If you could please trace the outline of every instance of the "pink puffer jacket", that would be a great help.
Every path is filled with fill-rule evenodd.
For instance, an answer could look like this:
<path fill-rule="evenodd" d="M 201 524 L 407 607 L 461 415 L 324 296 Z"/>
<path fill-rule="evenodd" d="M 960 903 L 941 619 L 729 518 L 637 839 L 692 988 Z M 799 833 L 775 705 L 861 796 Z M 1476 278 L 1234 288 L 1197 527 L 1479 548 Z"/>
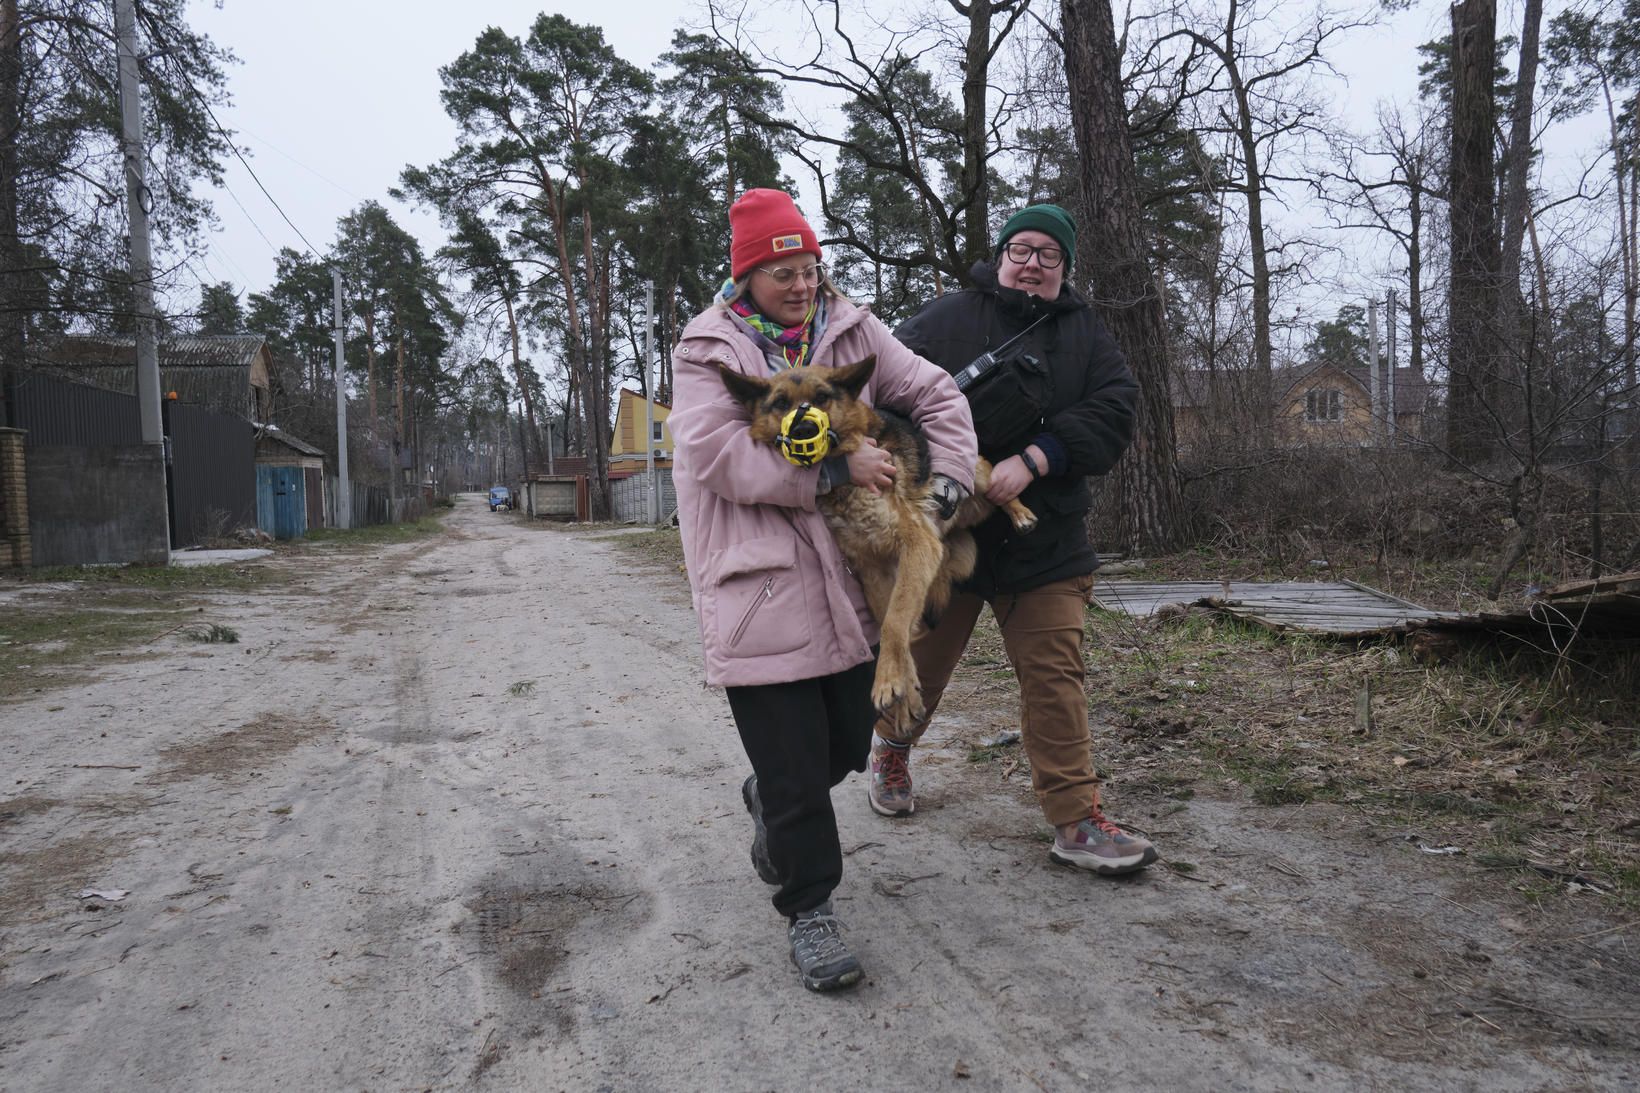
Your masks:
<path fill-rule="evenodd" d="M 722 307 L 713 307 L 690 322 L 674 355 L 674 403 L 668 422 L 675 446 L 674 473 L 683 546 L 701 633 L 708 683 L 715 686 L 769 684 L 829 675 L 869 660 L 879 634 L 858 581 L 848 569 L 816 504 L 819 467 L 801 468 L 789 463 L 773 446 L 751 440 L 744 408 L 729 396 L 713 364 L 719 361 L 750 376 L 770 374 L 761 351 Z M 929 446 L 931 469 L 971 488 L 977 449 L 968 405 L 948 373 L 906 350 L 868 309 L 833 299 L 828 324 L 810 359 L 818 366 L 837 367 L 876 354 L 878 364 L 862 398 L 904 412 L 924 430 Z"/>

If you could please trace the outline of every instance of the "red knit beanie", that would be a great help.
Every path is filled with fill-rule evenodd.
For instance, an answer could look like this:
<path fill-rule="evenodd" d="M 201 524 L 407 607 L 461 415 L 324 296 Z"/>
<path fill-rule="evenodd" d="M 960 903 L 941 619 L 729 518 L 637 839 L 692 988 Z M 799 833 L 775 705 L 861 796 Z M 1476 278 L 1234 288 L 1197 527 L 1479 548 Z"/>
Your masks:
<path fill-rule="evenodd" d="M 812 254 L 818 260 L 821 254 L 817 236 L 801 214 L 792 198 L 783 191 L 761 188 L 745 191 L 729 210 L 731 233 L 731 266 L 733 279 L 738 280 L 754 267 L 769 261 L 801 253 Z"/>

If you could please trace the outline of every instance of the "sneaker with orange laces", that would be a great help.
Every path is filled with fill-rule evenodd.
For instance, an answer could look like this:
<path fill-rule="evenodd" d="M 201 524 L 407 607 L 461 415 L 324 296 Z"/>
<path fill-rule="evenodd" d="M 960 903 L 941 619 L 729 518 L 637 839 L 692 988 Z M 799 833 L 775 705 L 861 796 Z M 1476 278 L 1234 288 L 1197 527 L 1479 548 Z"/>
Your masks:
<path fill-rule="evenodd" d="M 1129 832 L 1107 819 L 1095 802 L 1088 817 L 1075 823 L 1058 827 L 1049 853 L 1050 859 L 1058 863 L 1088 870 L 1101 875 L 1118 875 L 1132 872 L 1154 863 L 1158 858 L 1157 851 L 1147 839 Z"/>
<path fill-rule="evenodd" d="M 879 738 L 874 740 L 871 754 L 868 799 L 872 809 L 880 815 L 892 817 L 909 815 L 915 811 L 915 804 L 909 767 L 910 747 L 893 745 Z"/>

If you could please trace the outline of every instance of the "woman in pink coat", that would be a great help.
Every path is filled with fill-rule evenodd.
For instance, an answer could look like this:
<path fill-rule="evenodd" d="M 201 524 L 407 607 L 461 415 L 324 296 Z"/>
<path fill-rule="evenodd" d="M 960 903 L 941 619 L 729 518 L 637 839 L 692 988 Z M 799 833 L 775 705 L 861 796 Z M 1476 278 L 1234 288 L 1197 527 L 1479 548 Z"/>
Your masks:
<path fill-rule="evenodd" d="M 724 687 L 753 772 L 742 789 L 754 822 L 753 863 L 762 880 L 777 887 L 772 904 L 787 918 L 792 959 L 810 990 L 850 987 L 861 978 L 860 964 L 843 943 L 830 898 L 842 874 L 842 855 L 829 791 L 851 773 L 866 767 L 875 715 L 870 697 L 878 632 L 859 584 L 847 567 L 817 506 L 817 498 L 835 488 L 885 488 L 895 472 L 888 454 L 872 445 L 804 468 L 789 462 L 775 447 L 750 438 L 746 410 L 727 393 L 715 364 L 760 377 L 801 365 L 836 367 L 876 354 L 877 366 L 861 397 L 909 415 L 927 436 L 932 471 L 942 492 L 957 496 L 970 490 L 977 451 L 968 405 L 947 373 L 906 350 L 877 318 L 843 297 L 826 277 L 816 236 L 788 194 L 758 188 L 744 193 L 730 210 L 732 276 L 718 303 L 689 324 L 674 354 L 674 403 L 670 417 L 681 533 L 710 685 Z"/>

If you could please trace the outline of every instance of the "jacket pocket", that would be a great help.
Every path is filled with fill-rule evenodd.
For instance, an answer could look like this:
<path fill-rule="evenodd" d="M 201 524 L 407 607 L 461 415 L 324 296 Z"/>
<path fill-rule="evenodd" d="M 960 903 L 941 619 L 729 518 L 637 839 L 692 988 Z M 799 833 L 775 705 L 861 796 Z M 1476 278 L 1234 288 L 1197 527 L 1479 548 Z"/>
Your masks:
<path fill-rule="evenodd" d="M 1053 401 L 1054 388 L 1051 373 L 1035 356 L 1021 355 L 1001 362 L 993 373 L 967 392 L 977 439 L 981 450 L 994 451 L 1008 447 L 1039 427 L 1046 409 Z"/>
<path fill-rule="evenodd" d="M 715 580 L 716 632 L 728 656 L 739 658 L 773 655 L 798 650 L 809 643 L 811 631 L 803 580 L 796 559 L 797 543 L 792 539 L 778 536 L 746 540 L 726 550 L 717 563 Z"/>

